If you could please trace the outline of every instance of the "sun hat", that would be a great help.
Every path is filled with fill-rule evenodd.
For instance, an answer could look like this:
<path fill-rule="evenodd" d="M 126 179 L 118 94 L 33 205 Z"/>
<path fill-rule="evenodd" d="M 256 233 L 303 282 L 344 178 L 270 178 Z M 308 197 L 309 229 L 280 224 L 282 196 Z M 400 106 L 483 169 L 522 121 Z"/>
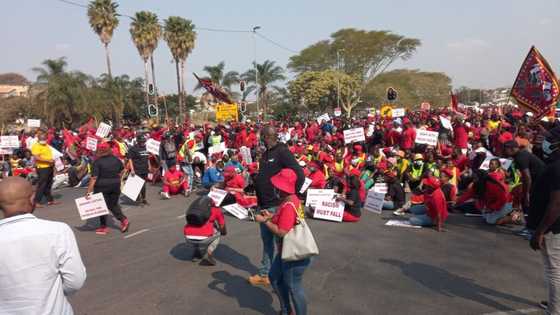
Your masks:
<path fill-rule="evenodd" d="M 284 168 L 270 179 L 274 187 L 289 194 L 295 194 L 295 187 L 297 176 L 295 172 L 292 169 Z"/>

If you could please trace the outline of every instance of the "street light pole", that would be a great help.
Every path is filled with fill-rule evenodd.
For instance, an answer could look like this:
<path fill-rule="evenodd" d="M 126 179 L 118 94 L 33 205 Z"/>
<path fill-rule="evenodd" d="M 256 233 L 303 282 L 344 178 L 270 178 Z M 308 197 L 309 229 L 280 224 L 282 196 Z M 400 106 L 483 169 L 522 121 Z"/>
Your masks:
<path fill-rule="evenodd" d="M 257 121 L 259 121 L 259 88 L 258 79 L 257 58 L 257 54 L 256 31 L 262 28 L 259 26 L 254 26 L 252 30 L 253 34 L 254 50 L 254 66 L 255 74 L 256 94 L 256 103 L 257 117 Z"/>
<path fill-rule="evenodd" d="M 337 69 L 339 73 L 337 76 L 337 108 L 340 108 L 340 65 L 340 50 L 337 50 Z"/>

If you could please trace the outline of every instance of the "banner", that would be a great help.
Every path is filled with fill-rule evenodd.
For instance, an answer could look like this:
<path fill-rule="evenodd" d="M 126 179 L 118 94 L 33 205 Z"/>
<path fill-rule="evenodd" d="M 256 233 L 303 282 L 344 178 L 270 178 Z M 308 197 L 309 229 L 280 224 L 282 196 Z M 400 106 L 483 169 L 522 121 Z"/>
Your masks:
<path fill-rule="evenodd" d="M 98 193 L 96 194 L 90 195 L 89 199 L 84 198 L 86 197 L 79 198 L 75 200 L 81 220 L 85 220 L 109 214 L 109 211 L 102 193 Z"/>
<path fill-rule="evenodd" d="M 388 192 L 388 185 L 385 183 L 376 183 L 372 189 L 375 192 L 385 194 Z"/>
<path fill-rule="evenodd" d="M 214 145 L 208 149 L 208 156 L 210 157 L 214 154 L 223 152 L 227 150 L 227 148 L 225 142 L 221 142 L 220 144 Z"/>
<path fill-rule="evenodd" d="M 236 203 L 234 204 L 228 205 L 223 207 L 224 211 L 225 210 L 234 216 L 241 220 L 246 220 L 249 216 L 248 210 Z"/>
<path fill-rule="evenodd" d="M 216 120 L 220 122 L 233 121 L 238 121 L 238 108 L 237 104 L 221 104 L 216 106 Z"/>
<path fill-rule="evenodd" d="M 364 129 L 360 127 L 358 128 L 357 128 L 346 130 L 343 131 L 345 144 L 349 144 L 351 143 L 365 141 L 365 138 Z"/>
<path fill-rule="evenodd" d="M 342 112 L 341 113 L 341 108 L 338 107 L 334 109 L 334 116 L 337 117 L 341 116 Z"/>
<path fill-rule="evenodd" d="M 146 142 L 146 150 L 150 153 L 159 156 L 160 142 L 150 138 Z"/>
<path fill-rule="evenodd" d="M 205 88 L 209 93 L 217 99 L 223 102 L 232 104 L 233 102 L 230 97 L 224 89 L 218 85 L 214 83 L 211 79 L 205 78 L 199 78 L 194 72 L 193 74 L 199 82 L 201 86 Z"/>
<path fill-rule="evenodd" d="M 248 147 L 244 146 L 243 145 L 240 149 L 240 152 L 242 156 L 243 160 L 247 165 L 252 163 L 252 160 L 251 151 Z"/>
<path fill-rule="evenodd" d="M 405 108 L 397 108 L 392 110 L 392 117 L 395 118 L 404 117 L 405 115 Z"/>
<path fill-rule="evenodd" d="M 560 98 L 559 84 L 556 75 L 546 60 L 533 45 L 522 65 L 511 91 L 511 96 L 516 99 L 522 109 L 535 113 L 535 119 L 539 119 L 550 112 L 551 108 L 557 103 Z"/>
<path fill-rule="evenodd" d="M 14 135 L 12 136 L 1 136 L 0 139 L 0 147 L 5 148 L 19 148 L 20 146 L 20 144 L 18 136 Z"/>
<path fill-rule="evenodd" d="M 430 131 L 418 129 L 416 131 L 416 138 L 415 142 L 419 144 L 425 144 L 433 146 L 437 146 L 438 137 L 439 133 L 437 132 Z"/>
<path fill-rule="evenodd" d="M 307 196 L 305 206 L 309 206 L 313 207 L 320 202 L 324 200 L 329 201 L 330 201 L 334 200 L 335 194 L 333 189 L 308 189 L 307 192 Z"/>
<path fill-rule="evenodd" d="M 112 128 L 111 126 L 105 123 L 101 122 L 98 127 L 97 131 L 96 132 L 96 136 L 100 137 L 101 138 L 106 138 L 111 130 Z"/>
<path fill-rule="evenodd" d="M 316 219 L 320 219 L 338 222 L 342 222 L 344 211 L 345 206 L 344 202 L 333 200 L 329 201 L 327 200 L 323 200 L 316 204 L 313 217 Z"/>
<path fill-rule="evenodd" d="M 382 209 L 385 197 L 385 193 L 376 192 L 375 190 L 370 190 L 368 192 L 364 207 L 365 210 L 378 214 L 382 214 Z"/>
<path fill-rule="evenodd" d="M 41 124 L 41 120 L 39 119 L 28 119 L 27 122 L 28 127 L 31 128 L 40 128 Z"/>

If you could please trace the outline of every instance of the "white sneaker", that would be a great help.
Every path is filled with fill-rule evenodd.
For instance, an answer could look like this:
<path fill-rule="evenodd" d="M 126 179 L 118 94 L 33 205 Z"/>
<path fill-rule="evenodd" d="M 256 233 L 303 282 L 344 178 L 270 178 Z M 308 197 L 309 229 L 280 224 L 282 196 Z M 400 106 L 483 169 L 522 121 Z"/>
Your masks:
<path fill-rule="evenodd" d="M 402 208 L 400 209 L 398 209 L 392 213 L 396 216 L 405 216 L 406 214 Z"/>
<path fill-rule="evenodd" d="M 164 199 L 170 199 L 170 195 L 166 192 L 161 192 L 161 197 Z"/>

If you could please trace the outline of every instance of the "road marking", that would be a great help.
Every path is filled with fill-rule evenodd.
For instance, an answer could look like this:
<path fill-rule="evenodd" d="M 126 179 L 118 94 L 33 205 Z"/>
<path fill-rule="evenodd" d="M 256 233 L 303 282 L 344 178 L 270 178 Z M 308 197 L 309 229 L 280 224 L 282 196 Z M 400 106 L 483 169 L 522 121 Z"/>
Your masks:
<path fill-rule="evenodd" d="M 484 315 L 517 315 L 530 314 L 541 311 L 540 309 L 532 308 L 528 309 L 523 309 L 508 311 L 501 311 L 489 313 L 485 313 Z"/>
<path fill-rule="evenodd" d="M 181 219 L 185 218 L 185 215 L 184 214 L 176 217 L 177 219 Z"/>
<path fill-rule="evenodd" d="M 150 231 L 150 229 L 143 229 L 141 230 L 140 230 L 131 234 L 124 236 L 125 239 L 127 239 L 140 234 L 144 233 L 148 231 Z"/>

